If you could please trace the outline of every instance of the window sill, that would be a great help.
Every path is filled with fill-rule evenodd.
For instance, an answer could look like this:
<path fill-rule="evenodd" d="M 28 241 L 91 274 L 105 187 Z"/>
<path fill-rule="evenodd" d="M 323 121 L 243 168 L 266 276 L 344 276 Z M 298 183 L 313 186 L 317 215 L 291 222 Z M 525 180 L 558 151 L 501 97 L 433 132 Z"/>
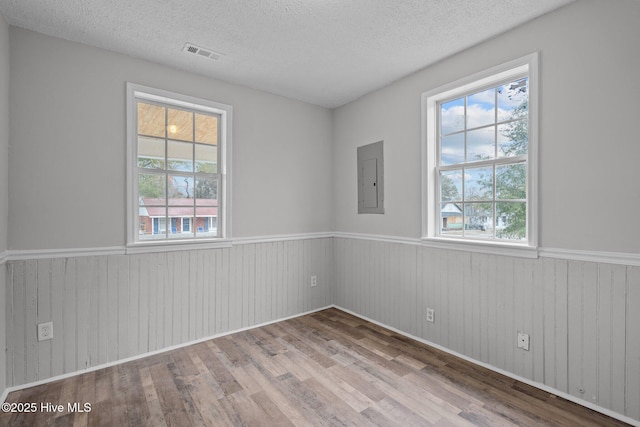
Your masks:
<path fill-rule="evenodd" d="M 442 249 L 457 250 L 488 254 L 528 258 L 534 259 L 538 258 L 538 248 L 524 244 L 501 242 L 463 240 L 438 237 L 423 237 L 421 240 L 423 246 Z"/>
<path fill-rule="evenodd" d="M 126 246 L 126 254 L 135 254 L 150 253 L 167 252 L 191 250 L 215 249 L 232 247 L 232 240 L 230 239 L 200 240 L 191 239 L 187 240 L 168 241 L 154 242 L 147 242 L 131 243 Z"/>

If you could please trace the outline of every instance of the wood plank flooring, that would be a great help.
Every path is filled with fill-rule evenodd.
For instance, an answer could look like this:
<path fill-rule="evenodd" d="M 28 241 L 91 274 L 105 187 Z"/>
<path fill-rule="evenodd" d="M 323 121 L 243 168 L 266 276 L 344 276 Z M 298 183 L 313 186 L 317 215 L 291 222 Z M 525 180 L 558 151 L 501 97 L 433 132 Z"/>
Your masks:
<path fill-rule="evenodd" d="M 37 403 L 36 413 L 0 413 L 0 426 L 314 426 L 621 426 L 625 424 L 545 392 L 452 356 L 336 309 L 329 309 L 301 317 L 211 340 L 195 345 L 12 393 L 7 398 L 8 403 Z M 69 411 L 68 404 L 76 402 L 84 409 L 83 403 L 90 403 L 90 412 Z M 64 406 L 61 412 L 46 412 L 40 407 L 47 404 Z"/>

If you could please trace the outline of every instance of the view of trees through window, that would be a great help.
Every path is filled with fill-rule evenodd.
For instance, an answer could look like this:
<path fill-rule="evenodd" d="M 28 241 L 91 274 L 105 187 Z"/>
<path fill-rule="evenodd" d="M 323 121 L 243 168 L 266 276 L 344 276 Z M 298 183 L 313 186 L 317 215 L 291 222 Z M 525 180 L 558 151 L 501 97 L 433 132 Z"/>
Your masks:
<path fill-rule="evenodd" d="M 528 78 L 523 78 L 438 104 L 440 129 L 437 172 L 439 183 L 440 235 L 490 239 L 523 240 L 527 239 L 527 193 L 528 115 Z"/>
<path fill-rule="evenodd" d="M 218 186 L 220 179 L 218 168 L 219 115 L 138 100 L 137 105 L 137 147 L 139 238 L 143 240 L 203 237 L 217 237 L 218 197 Z"/>

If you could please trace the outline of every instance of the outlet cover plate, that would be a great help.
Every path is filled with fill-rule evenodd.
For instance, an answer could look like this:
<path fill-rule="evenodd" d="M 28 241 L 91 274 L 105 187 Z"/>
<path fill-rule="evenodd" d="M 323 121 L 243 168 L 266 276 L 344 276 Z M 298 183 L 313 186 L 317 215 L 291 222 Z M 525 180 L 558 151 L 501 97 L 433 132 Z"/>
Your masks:
<path fill-rule="evenodd" d="M 38 334 L 38 341 L 40 341 L 49 340 L 53 338 L 53 322 L 45 322 L 47 323 L 42 323 L 38 324 L 37 330 Z"/>
<path fill-rule="evenodd" d="M 427 322 L 434 323 L 435 321 L 435 312 L 433 308 L 427 308 L 426 313 L 426 318 Z"/>
<path fill-rule="evenodd" d="M 529 351 L 529 347 L 530 339 L 528 334 L 520 332 L 518 332 L 517 337 L 517 347 L 527 351 Z"/>

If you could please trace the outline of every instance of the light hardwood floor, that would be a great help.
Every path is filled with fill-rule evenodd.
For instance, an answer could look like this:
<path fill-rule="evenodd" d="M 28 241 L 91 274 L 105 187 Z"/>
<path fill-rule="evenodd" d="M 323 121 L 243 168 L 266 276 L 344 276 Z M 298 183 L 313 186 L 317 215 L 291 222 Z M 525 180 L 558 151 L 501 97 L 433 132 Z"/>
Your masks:
<path fill-rule="evenodd" d="M 38 411 L 32 414 L 0 413 L 0 426 L 83 426 L 87 425 L 124 426 L 193 426 L 212 425 L 261 426 L 318 425 L 341 426 L 513 426 L 621 426 L 625 424 L 555 396 L 452 356 L 336 309 L 329 309 L 301 317 L 211 340 L 191 346 L 12 393 L 7 398 L 8 403 L 37 403 Z M 67 405 L 74 402 L 91 404 L 91 412 L 69 412 Z M 47 402 L 65 407 L 61 413 L 41 412 L 41 404 Z"/>

